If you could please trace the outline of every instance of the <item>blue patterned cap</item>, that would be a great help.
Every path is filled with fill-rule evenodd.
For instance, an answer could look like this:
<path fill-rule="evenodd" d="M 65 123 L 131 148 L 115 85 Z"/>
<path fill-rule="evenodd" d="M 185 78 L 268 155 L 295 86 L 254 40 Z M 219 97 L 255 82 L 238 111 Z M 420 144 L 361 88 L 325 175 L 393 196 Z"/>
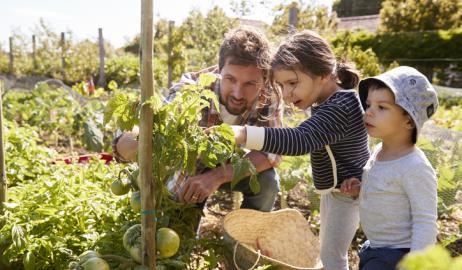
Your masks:
<path fill-rule="evenodd" d="M 432 85 L 424 75 L 414 68 L 406 66 L 400 66 L 377 76 L 364 79 L 359 84 L 359 96 L 364 109 L 370 84 L 375 81 L 381 81 L 392 91 L 395 97 L 395 103 L 404 109 L 412 118 L 417 128 L 417 133 L 419 135 L 424 123 L 436 112 L 439 105 L 436 91 Z"/>

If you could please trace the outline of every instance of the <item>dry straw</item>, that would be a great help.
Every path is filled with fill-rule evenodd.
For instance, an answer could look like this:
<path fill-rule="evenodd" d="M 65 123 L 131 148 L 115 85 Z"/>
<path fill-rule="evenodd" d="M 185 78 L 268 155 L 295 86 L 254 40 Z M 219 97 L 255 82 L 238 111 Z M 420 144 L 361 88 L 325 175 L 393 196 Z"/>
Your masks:
<path fill-rule="evenodd" d="M 320 250 L 318 237 L 311 230 L 309 224 L 302 215 L 301 213 L 293 209 L 286 209 L 270 212 L 263 212 L 247 209 L 241 209 L 230 212 L 224 219 L 224 239 L 227 253 L 225 254 L 228 264 L 238 270 L 245 269 L 252 269 L 257 266 L 270 264 L 277 267 L 277 269 L 288 269 L 315 270 L 322 269 L 319 257 Z"/>

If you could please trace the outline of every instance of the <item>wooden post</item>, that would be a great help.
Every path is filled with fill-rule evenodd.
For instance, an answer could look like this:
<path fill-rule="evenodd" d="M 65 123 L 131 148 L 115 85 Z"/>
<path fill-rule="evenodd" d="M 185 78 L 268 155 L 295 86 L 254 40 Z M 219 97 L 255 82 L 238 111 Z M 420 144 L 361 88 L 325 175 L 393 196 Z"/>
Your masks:
<path fill-rule="evenodd" d="M 3 202 L 6 202 L 7 196 L 7 180 L 6 176 L 5 159 L 3 144 L 3 124 L 2 103 L 2 96 L 4 89 L 3 90 L 4 85 L 3 80 L 0 79 L 0 214 L 3 214 Z"/>
<path fill-rule="evenodd" d="M 172 33 L 174 25 L 174 21 L 169 21 L 168 34 L 168 88 L 170 89 L 172 85 L 172 64 L 173 66 L 172 59 Z"/>
<path fill-rule="evenodd" d="M 13 49 L 13 37 L 10 37 L 9 40 L 9 72 L 12 76 L 14 73 L 14 54 Z"/>
<path fill-rule="evenodd" d="M 141 212 L 142 238 L 142 264 L 152 269 L 156 269 L 156 245 L 155 241 L 156 233 L 156 224 L 155 220 L 156 216 L 155 189 L 152 173 L 152 140 L 153 118 L 153 110 L 148 106 L 141 107 L 138 155 L 139 166 L 140 170 L 139 173 L 141 180 L 141 203 L 142 207 Z M 154 95 L 152 58 L 153 56 L 153 0 L 141 0 L 141 39 L 140 43 L 141 63 L 141 102 L 144 102 Z"/>
<path fill-rule="evenodd" d="M 99 73 L 98 86 L 103 88 L 106 86 L 105 71 L 105 55 L 104 42 L 102 28 L 98 28 L 99 38 Z"/>
<path fill-rule="evenodd" d="M 296 5 L 296 3 L 292 3 L 292 4 L 289 11 L 289 27 L 288 29 L 289 33 L 293 33 L 296 29 L 297 21 L 298 9 Z"/>
<path fill-rule="evenodd" d="M 36 71 L 37 67 L 36 54 L 36 36 L 34 35 L 32 35 L 32 52 L 33 68 L 34 69 L 33 73 L 34 73 L 38 72 Z"/>
<path fill-rule="evenodd" d="M 62 79 L 65 80 L 65 33 L 63 32 L 61 32 L 61 40 L 60 44 L 61 48 L 61 69 Z"/>

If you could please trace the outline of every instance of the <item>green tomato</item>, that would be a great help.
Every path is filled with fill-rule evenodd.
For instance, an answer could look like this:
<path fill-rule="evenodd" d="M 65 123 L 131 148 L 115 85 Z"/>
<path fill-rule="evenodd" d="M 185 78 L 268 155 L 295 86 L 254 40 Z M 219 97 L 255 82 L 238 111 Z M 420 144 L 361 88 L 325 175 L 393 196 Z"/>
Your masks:
<path fill-rule="evenodd" d="M 108 263 L 104 260 L 100 258 L 95 257 L 88 259 L 86 262 L 81 265 L 82 266 L 84 270 L 110 270 L 110 267 Z"/>
<path fill-rule="evenodd" d="M 173 230 L 169 228 L 163 228 L 157 229 L 156 238 L 156 248 L 159 255 L 159 259 L 163 259 L 171 257 L 176 254 L 179 248 L 180 244 L 180 239 L 177 233 Z M 135 224 L 126 231 L 123 238 L 123 246 L 129 253 L 135 262 L 141 263 L 141 224 Z"/>
<path fill-rule="evenodd" d="M 111 189 L 112 193 L 119 196 L 127 194 L 130 190 L 130 184 L 128 179 L 117 179 L 113 181 L 111 185 Z"/>
<path fill-rule="evenodd" d="M 69 267 L 70 270 L 79 270 L 81 268 L 78 262 L 72 261 L 74 262 L 70 262 L 68 267 Z"/>
<path fill-rule="evenodd" d="M 180 238 L 177 233 L 173 230 L 169 228 L 159 228 L 156 234 L 156 246 L 157 250 L 159 253 L 159 257 L 160 259 L 167 258 L 171 257 L 176 254 L 179 248 L 180 244 Z"/>
<path fill-rule="evenodd" d="M 141 224 L 136 224 L 132 226 L 125 232 L 125 233 L 123 237 L 123 244 L 124 248 L 128 251 L 134 261 L 141 263 Z"/>
<path fill-rule="evenodd" d="M 101 255 L 97 252 L 92 250 L 89 250 L 85 251 L 81 254 L 80 254 L 78 258 L 79 258 L 79 264 L 81 264 L 85 263 L 88 259 L 96 257 L 97 258 L 99 258 Z"/>

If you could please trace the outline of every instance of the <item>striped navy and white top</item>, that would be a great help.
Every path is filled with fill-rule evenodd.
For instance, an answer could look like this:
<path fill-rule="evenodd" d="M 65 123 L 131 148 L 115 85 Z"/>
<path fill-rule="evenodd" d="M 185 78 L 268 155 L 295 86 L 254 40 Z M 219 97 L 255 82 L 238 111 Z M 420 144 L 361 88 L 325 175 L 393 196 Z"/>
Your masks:
<path fill-rule="evenodd" d="M 324 190 L 332 187 L 334 182 L 332 164 L 326 149 L 326 145 L 330 146 L 337 165 L 337 189 L 344 180 L 353 177 L 361 179 L 364 167 L 370 155 L 367 133 L 363 121 L 363 112 L 357 93 L 353 90 L 342 90 L 335 93 L 320 105 L 312 108 L 312 116 L 294 128 L 264 128 L 264 141 L 259 147 L 263 151 L 276 154 L 293 156 L 311 153 L 312 172 L 315 187 L 319 190 Z M 251 136 L 252 129 L 247 129 L 248 139 L 246 146 L 257 140 Z"/>

